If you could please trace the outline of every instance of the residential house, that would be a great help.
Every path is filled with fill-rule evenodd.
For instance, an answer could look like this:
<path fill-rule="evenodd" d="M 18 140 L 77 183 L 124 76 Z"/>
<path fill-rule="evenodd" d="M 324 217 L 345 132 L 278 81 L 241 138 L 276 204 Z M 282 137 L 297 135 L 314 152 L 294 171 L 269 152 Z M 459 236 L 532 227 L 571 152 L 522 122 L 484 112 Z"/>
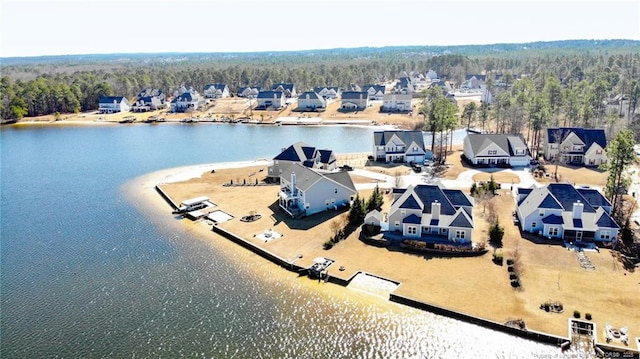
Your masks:
<path fill-rule="evenodd" d="M 136 99 L 131 108 L 132 111 L 137 112 L 141 112 L 154 111 L 165 107 L 166 95 L 159 89 L 144 89 L 137 95 Z"/>
<path fill-rule="evenodd" d="M 131 105 L 125 97 L 121 96 L 103 96 L 99 98 L 99 107 L 98 112 L 102 114 L 108 114 L 122 112 L 127 112 L 131 110 Z"/>
<path fill-rule="evenodd" d="M 228 86 L 226 84 L 218 83 L 209 84 L 205 85 L 203 93 L 206 98 L 210 98 L 217 99 L 229 97 L 230 93 Z"/>
<path fill-rule="evenodd" d="M 268 167 L 267 177 L 273 179 L 279 178 L 282 174 L 284 169 L 288 168 L 292 164 L 299 163 L 306 167 L 331 171 L 336 169 L 337 163 L 335 155 L 332 150 L 326 149 L 319 149 L 302 142 L 298 142 L 286 148 L 283 148 L 280 154 L 273 158 L 273 164 Z"/>
<path fill-rule="evenodd" d="M 483 85 L 485 85 L 486 79 L 487 81 L 486 75 L 473 74 L 471 75 L 466 75 L 465 80 L 461 85 L 460 88 L 463 89 L 481 89 Z"/>
<path fill-rule="evenodd" d="M 278 91 L 283 92 L 286 98 L 292 98 L 297 97 L 297 94 L 296 89 L 294 84 L 290 83 L 275 83 L 277 84 L 273 84 L 271 90 L 274 91 Z"/>
<path fill-rule="evenodd" d="M 369 105 L 369 98 L 367 92 L 347 91 L 342 91 L 341 110 L 344 111 L 353 111 L 362 110 L 366 109 Z"/>
<path fill-rule="evenodd" d="M 257 104 L 256 109 L 267 109 L 271 108 L 276 110 L 282 108 L 286 106 L 285 97 L 284 93 L 280 91 L 262 91 L 258 93 L 257 100 Z"/>
<path fill-rule="evenodd" d="M 325 98 L 313 91 L 306 91 L 298 96 L 297 107 L 296 111 L 324 111 L 327 104 Z"/>
<path fill-rule="evenodd" d="M 412 96 L 410 93 L 406 94 L 394 93 L 390 93 L 384 95 L 382 110 L 384 112 L 412 112 Z"/>
<path fill-rule="evenodd" d="M 620 227 L 611 217 L 612 204 L 599 192 L 591 188 L 577 188 L 567 183 L 552 183 L 542 187 L 517 188 L 515 198 L 517 206 L 516 214 L 523 231 L 534 233 L 544 237 L 574 242 L 595 242 L 608 243 L 615 242 L 618 237 Z"/>
<path fill-rule="evenodd" d="M 246 98 L 253 99 L 257 98 L 258 95 L 262 89 L 262 88 L 258 86 L 255 86 L 251 87 L 240 87 L 237 93 L 237 96 L 240 97 Z"/>
<path fill-rule="evenodd" d="M 371 100 L 377 100 L 381 101 L 383 100 L 386 89 L 384 85 L 366 85 L 362 87 L 362 91 L 367 93 L 368 95 L 368 99 Z"/>
<path fill-rule="evenodd" d="M 557 159 L 562 163 L 590 166 L 598 166 L 607 162 L 607 157 L 605 149 L 607 144 L 605 133 L 603 129 L 563 128 L 548 128 L 544 133 L 544 154 L 545 160 L 553 162 Z"/>
<path fill-rule="evenodd" d="M 473 224 L 472 210 L 474 203 L 473 199 L 460 190 L 446 189 L 440 185 L 428 185 L 421 184 L 414 186 L 410 186 L 405 190 L 394 189 L 394 197 L 388 215 L 388 230 L 400 234 L 405 238 L 441 243 L 470 244 L 472 240 Z"/>
<path fill-rule="evenodd" d="M 463 142 L 463 152 L 465 157 L 474 165 L 494 165 L 507 164 L 513 166 L 528 166 L 532 159 L 528 148 L 526 142 L 521 134 L 516 135 L 498 134 L 475 134 L 469 133 L 465 138 Z"/>
<path fill-rule="evenodd" d="M 441 88 L 443 94 L 445 95 L 453 91 L 453 87 L 449 81 L 443 80 L 436 80 L 431 83 L 431 87 L 437 86 L 437 87 Z"/>
<path fill-rule="evenodd" d="M 317 87 L 313 90 L 325 99 L 327 100 L 331 100 L 336 99 L 339 97 L 340 93 L 340 88 L 336 86 L 327 86 L 325 87 Z"/>
<path fill-rule="evenodd" d="M 347 207 L 355 199 L 357 192 L 349 173 L 345 171 L 338 171 L 330 172 L 309 168 L 297 162 L 285 169 L 280 178 L 279 207 L 294 218 L 298 218 L 329 210 L 336 210 Z"/>
<path fill-rule="evenodd" d="M 194 111 L 204 106 L 205 101 L 199 93 L 191 88 L 189 89 L 182 87 L 179 91 L 184 91 L 173 98 L 170 104 L 171 112 L 181 112 Z"/>
<path fill-rule="evenodd" d="M 431 153 L 425 150 L 423 132 L 419 130 L 407 131 L 409 130 L 390 130 L 388 131 L 375 131 L 373 135 L 374 142 L 373 145 L 373 158 L 377 161 L 389 162 L 422 163 L 427 159 L 431 157 Z"/>

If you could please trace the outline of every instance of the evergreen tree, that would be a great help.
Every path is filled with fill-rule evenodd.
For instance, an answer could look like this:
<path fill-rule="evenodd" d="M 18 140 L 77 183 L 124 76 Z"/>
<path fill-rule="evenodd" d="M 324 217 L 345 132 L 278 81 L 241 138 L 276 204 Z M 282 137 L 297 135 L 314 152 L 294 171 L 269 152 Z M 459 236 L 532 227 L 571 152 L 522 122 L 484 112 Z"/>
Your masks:
<path fill-rule="evenodd" d="M 384 203 L 384 199 L 381 192 L 380 191 L 378 186 L 376 184 L 376 186 L 369 199 L 366 204 L 366 210 L 365 212 L 367 213 L 373 210 L 377 210 L 380 211 Z"/>
<path fill-rule="evenodd" d="M 360 198 L 358 194 L 352 203 L 349 213 L 348 220 L 350 225 L 356 226 L 362 224 L 364 220 L 366 214 L 365 209 L 364 199 Z"/>
<path fill-rule="evenodd" d="M 613 216 L 616 221 L 623 223 L 623 217 L 620 190 L 627 184 L 629 180 L 625 175 L 625 171 L 633 162 L 635 158 L 635 154 L 633 150 L 634 143 L 632 130 L 625 129 L 620 131 L 606 147 L 608 162 L 602 167 L 609 171 L 604 191 L 607 198 L 611 201 L 613 209 Z"/>

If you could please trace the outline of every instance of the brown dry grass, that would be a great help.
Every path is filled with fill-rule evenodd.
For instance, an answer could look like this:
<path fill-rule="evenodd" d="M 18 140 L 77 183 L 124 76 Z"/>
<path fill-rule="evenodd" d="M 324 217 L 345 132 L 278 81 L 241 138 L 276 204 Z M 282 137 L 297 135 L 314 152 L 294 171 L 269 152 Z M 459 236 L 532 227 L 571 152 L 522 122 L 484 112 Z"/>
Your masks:
<path fill-rule="evenodd" d="M 303 266 L 310 265 L 314 257 L 325 256 L 337 261 L 331 268 L 345 267 L 344 271 L 330 270 L 330 275 L 347 279 L 359 272 L 363 271 L 401 282 L 397 293 L 419 300 L 500 322 L 513 318 L 523 318 L 530 329 L 566 336 L 568 319 L 575 308 L 583 314 L 590 313 L 600 329 L 608 322 L 615 326 L 628 326 L 632 338 L 640 333 L 640 317 L 639 274 L 627 272 L 613 260 L 609 249 L 586 254 L 596 266 L 596 271 L 587 271 L 580 267 L 573 253 L 560 246 L 537 244 L 522 238 L 516 226 L 511 223 L 511 213 L 514 207 L 513 199 L 505 189 L 493 200 L 501 223 L 505 228 L 504 246 L 500 249 L 507 257 L 513 257 L 516 247 L 520 253 L 522 291 L 511 288 L 506 265 L 498 266 L 491 261 L 491 254 L 473 258 L 442 258 L 404 253 L 366 245 L 357 239 L 357 232 L 328 251 L 322 250 L 322 245 L 331 235 L 331 221 L 338 220 L 342 214 L 334 212 L 322 213 L 303 220 L 294 221 L 283 215 L 277 208 L 278 186 L 223 187 L 222 183 L 230 180 L 255 179 L 261 167 L 221 170 L 181 183 L 166 184 L 161 187 L 178 201 L 206 194 L 223 210 L 235 216 L 232 220 L 220 225 L 289 260 L 303 255 L 296 263 Z M 475 226 L 474 241 L 481 241 L 487 237 L 488 224 L 483 220 L 482 205 L 478 204 L 474 209 Z M 548 313 L 539 309 L 539 305 L 549 299 L 558 300 L 566 306 L 563 314 Z M 253 236 L 270 228 L 285 235 L 266 244 Z M 254 223 L 241 223 L 238 218 L 255 210 L 264 216 Z M 383 211 L 388 210 L 391 198 L 387 195 Z M 370 191 L 360 191 L 360 197 L 368 198 Z"/>

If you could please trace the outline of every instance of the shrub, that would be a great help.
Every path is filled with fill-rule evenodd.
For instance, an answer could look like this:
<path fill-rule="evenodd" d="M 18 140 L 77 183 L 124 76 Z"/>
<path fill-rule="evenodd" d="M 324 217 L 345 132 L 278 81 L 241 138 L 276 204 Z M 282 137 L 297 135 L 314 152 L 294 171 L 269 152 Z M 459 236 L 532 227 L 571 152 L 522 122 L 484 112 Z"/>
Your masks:
<path fill-rule="evenodd" d="M 507 269 L 510 273 L 515 271 L 514 267 L 512 266 L 514 265 L 509 265 Z"/>
<path fill-rule="evenodd" d="M 573 314 L 574 318 L 580 318 L 581 315 L 579 311 L 578 310 L 574 310 Z"/>
<path fill-rule="evenodd" d="M 592 317 L 591 313 L 586 313 L 585 316 L 586 320 L 591 320 L 592 318 Z"/>
<path fill-rule="evenodd" d="M 510 266 L 513 265 L 514 261 L 512 258 L 508 258 L 506 261 L 508 266 L 509 264 Z"/>
<path fill-rule="evenodd" d="M 503 255 L 501 252 L 497 252 L 493 254 L 493 262 L 498 265 L 502 266 L 504 261 Z"/>
<path fill-rule="evenodd" d="M 328 250 L 332 248 L 334 244 L 331 240 L 327 240 L 329 241 L 324 242 L 323 247 L 324 250 Z"/>
<path fill-rule="evenodd" d="M 512 273 L 509 274 L 510 280 L 517 280 L 517 276 L 516 274 L 512 272 Z"/>
<path fill-rule="evenodd" d="M 502 245 L 502 241 L 504 234 L 504 228 L 500 226 L 498 222 L 497 221 L 491 225 L 489 229 L 489 240 L 493 243 L 500 246 Z"/>
<path fill-rule="evenodd" d="M 513 280 L 511 281 L 511 285 L 513 288 L 517 288 L 520 287 L 520 284 L 518 280 L 516 279 L 517 280 Z"/>

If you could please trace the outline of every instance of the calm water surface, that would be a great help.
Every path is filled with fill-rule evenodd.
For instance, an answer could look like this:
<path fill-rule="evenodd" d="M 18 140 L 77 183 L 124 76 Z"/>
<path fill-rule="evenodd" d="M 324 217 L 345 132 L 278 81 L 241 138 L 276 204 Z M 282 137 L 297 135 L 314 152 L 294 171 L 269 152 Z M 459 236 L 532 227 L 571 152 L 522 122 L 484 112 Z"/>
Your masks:
<path fill-rule="evenodd" d="M 154 126 L 6 127 L 1 130 L 1 288 L 0 358 L 169 358 L 184 357 L 195 358 L 426 358 L 531 357 L 535 355 L 561 355 L 558 349 L 405 307 L 359 291 L 300 278 L 217 236 L 205 243 L 181 229 L 167 210 L 167 217 L 147 215 L 144 208 L 127 200 L 122 185 L 130 179 L 157 170 L 186 165 L 273 157 L 280 149 L 300 140 L 341 153 L 370 151 L 373 129 L 349 127 L 265 127 L 245 125 L 165 125 Z"/>

